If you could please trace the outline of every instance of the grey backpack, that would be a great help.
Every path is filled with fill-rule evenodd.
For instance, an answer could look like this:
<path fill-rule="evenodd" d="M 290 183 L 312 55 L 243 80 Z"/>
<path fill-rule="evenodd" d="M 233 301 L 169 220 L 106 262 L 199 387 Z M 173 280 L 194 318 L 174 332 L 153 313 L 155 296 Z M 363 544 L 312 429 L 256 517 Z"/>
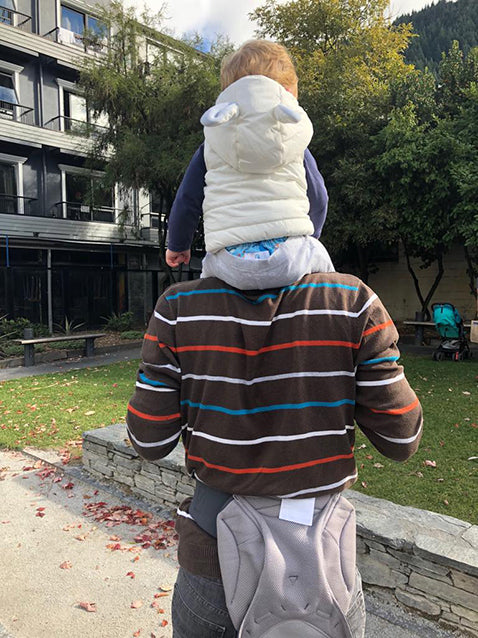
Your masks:
<path fill-rule="evenodd" d="M 356 536 L 355 511 L 352 505 L 339 494 L 316 497 L 314 505 L 313 517 L 311 526 L 279 519 L 281 500 L 276 498 L 234 496 L 217 517 L 218 551 L 228 610 L 240 638 L 360 638 L 364 637 L 365 615 L 361 580 L 356 567 Z"/>

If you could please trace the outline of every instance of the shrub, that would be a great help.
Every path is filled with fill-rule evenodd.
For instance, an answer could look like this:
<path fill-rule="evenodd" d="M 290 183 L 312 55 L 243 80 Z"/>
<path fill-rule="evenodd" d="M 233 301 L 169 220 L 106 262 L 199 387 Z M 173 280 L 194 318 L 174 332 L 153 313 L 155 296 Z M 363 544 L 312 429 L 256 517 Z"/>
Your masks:
<path fill-rule="evenodd" d="M 132 327 L 134 317 L 133 312 L 130 311 L 122 313 L 113 313 L 107 317 L 101 317 L 106 320 L 105 328 L 109 330 L 121 332 L 125 331 L 129 331 Z"/>
<path fill-rule="evenodd" d="M 0 337 L 4 337 L 10 340 L 23 338 L 23 333 L 25 328 L 33 328 L 34 336 L 37 337 L 48 336 L 49 333 L 46 325 L 33 323 L 26 318 L 22 317 L 9 320 L 4 317 L 0 317 Z"/>
<path fill-rule="evenodd" d="M 121 338 L 126 339 L 134 340 L 138 339 L 140 340 L 144 337 L 144 333 L 143 331 L 133 330 L 127 330 L 129 331 L 125 331 L 121 332 Z"/>

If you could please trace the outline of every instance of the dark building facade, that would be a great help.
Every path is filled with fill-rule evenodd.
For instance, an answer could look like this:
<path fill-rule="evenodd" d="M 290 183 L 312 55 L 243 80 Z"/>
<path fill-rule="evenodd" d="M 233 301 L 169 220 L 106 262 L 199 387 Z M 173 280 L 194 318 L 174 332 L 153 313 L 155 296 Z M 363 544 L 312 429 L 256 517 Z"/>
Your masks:
<path fill-rule="evenodd" d="M 87 169 L 85 163 L 95 130 L 106 123 L 101 119 L 94 121 L 77 85 L 81 61 L 91 56 L 101 56 L 101 46 L 89 51 L 81 38 L 85 30 L 101 31 L 101 26 L 92 7 L 82 0 L 0 0 L 0 316 L 22 317 L 51 326 L 69 321 L 80 322 L 91 328 L 101 325 L 104 316 L 132 309 L 139 324 L 144 322 L 150 313 L 165 276 L 159 265 L 157 224 L 161 210 L 155 210 L 156 199 L 147 192 L 126 192 L 118 186 L 108 190 L 101 185 L 101 172 Z M 107 34 L 100 32 L 107 46 Z"/>

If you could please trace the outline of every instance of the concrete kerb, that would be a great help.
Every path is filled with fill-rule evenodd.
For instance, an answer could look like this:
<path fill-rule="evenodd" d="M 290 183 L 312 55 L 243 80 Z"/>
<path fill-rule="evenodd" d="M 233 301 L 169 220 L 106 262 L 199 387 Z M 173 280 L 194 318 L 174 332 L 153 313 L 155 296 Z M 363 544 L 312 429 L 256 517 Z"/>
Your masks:
<path fill-rule="evenodd" d="M 357 548 L 358 564 L 366 587 L 380 597 L 432 619 L 442 625 L 478 637 L 478 527 L 451 517 L 409 507 L 402 506 L 353 491 L 347 491 L 346 495 L 356 508 L 357 518 Z M 109 480 L 128 487 L 131 492 L 153 503 L 173 508 L 182 500 L 193 493 L 193 484 L 184 467 L 182 451 L 178 448 L 166 458 L 155 462 L 141 461 L 127 439 L 125 425 L 119 424 L 83 433 L 83 466 L 96 477 Z"/>

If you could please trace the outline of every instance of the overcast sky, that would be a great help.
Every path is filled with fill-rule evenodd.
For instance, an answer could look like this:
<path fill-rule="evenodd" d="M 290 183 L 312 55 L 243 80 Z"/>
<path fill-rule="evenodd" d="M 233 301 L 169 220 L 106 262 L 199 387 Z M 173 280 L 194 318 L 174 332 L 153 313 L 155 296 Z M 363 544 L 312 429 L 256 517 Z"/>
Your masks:
<path fill-rule="evenodd" d="M 164 22 L 164 26 L 174 31 L 179 36 L 185 33 L 198 32 L 207 38 L 213 38 L 218 34 L 227 35 L 234 43 L 239 44 L 249 38 L 253 37 L 254 25 L 248 19 L 248 13 L 263 4 L 263 0 L 167 0 L 167 12 L 169 19 Z M 394 18 L 401 14 L 421 9 L 428 5 L 433 4 L 438 0 L 391 0 L 390 5 L 391 14 Z M 160 9 L 163 4 L 162 0 L 127 0 L 128 4 L 140 7 L 145 5 L 154 11 Z"/>

